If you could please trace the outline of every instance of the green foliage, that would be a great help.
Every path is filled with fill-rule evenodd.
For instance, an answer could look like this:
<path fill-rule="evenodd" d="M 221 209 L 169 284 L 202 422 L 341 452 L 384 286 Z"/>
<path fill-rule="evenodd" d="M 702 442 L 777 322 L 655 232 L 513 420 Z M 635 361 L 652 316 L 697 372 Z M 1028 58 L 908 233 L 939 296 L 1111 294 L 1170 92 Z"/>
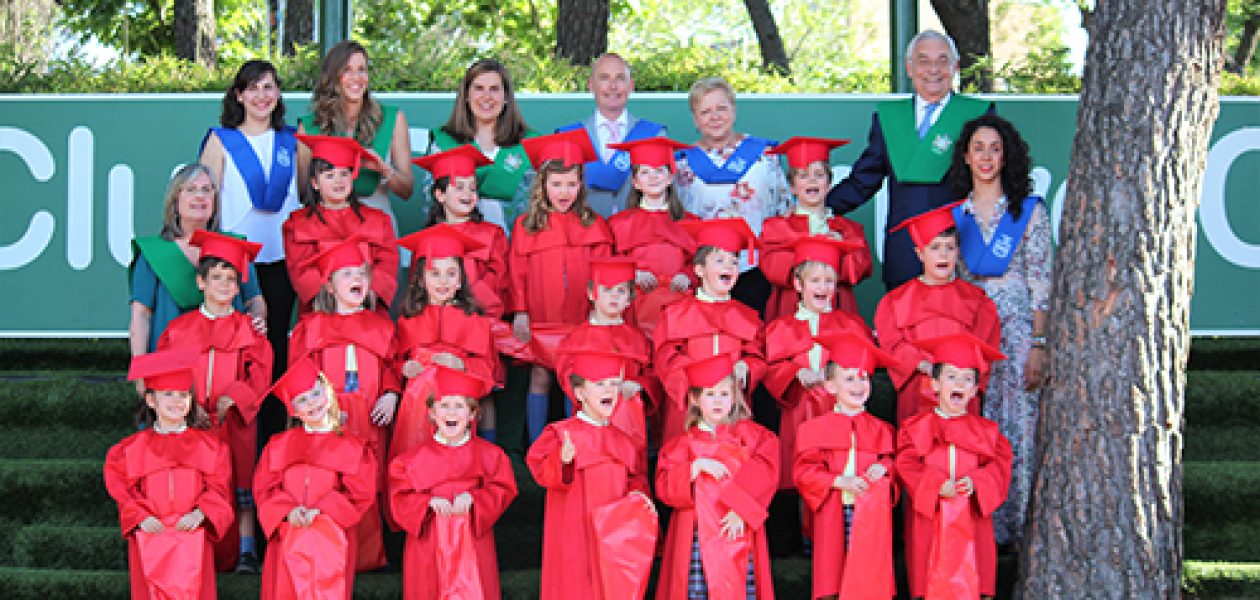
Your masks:
<path fill-rule="evenodd" d="M 1260 75 L 1252 73 L 1245 76 L 1240 76 L 1236 74 L 1225 71 L 1222 74 L 1221 84 L 1219 92 L 1221 96 L 1260 96 Z"/>

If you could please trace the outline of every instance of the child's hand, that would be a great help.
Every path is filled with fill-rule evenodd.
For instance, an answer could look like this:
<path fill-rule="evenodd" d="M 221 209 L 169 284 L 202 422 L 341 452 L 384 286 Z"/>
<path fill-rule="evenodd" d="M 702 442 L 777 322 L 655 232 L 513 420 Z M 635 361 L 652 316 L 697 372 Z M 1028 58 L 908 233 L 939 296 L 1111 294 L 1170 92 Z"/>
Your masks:
<path fill-rule="evenodd" d="M 832 239 L 837 240 L 844 240 L 843 236 L 841 232 L 832 230 L 833 231 L 828 232 L 828 236 Z"/>
<path fill-rule="evenodd" d="M 797 377 L 802 386 L 808 388 L 817 386 L 822 384 L 824 379 L 815 369 L 805 367 L 798 370 Z"/>
<path fill-rule="evenodd" d="M 973 483 L 970 477 L 963 477 L 956 482 L 955 489 L 958 495 L 961 495 L 967 497 L 971 496 L 974 491 Z"/>
<path fill-rule="evenodd" d="M 387 426 L 392 422 L 397 404 L 398 396 L 395 392 L 385 392 L 375 403 L 371 412 L 371 418 L 373 423 L 378 426 Z"/>
<path fill-rule="evenodd" d="M 439 497 L 435 497 L 430 500 L 429 505 L 432 510 L 439 516 L 450 516 L 454 510 L 453 504 L 447 499 Z"/>
<path fill-rule="evenodd" d="M 887 474 L 887 468 L 883 465 L 879 463 L 874 463 L 868 468 L 865 477 L 872 482 L 877 481 L 882 478 Z"/>
<path fill-rule="evenodd" d="M 734 373 L 738 385 L 741 389 L 747 387 L 749 368 L 745 361 L 741 359 L 734 364 Z"/>
<path fill-rule="evenodd" d="M 147 517 L 139 524 L 138 528 L 143 532 L 153 534 L 164 532 L 164 527 L 160 520 L 151 515 L 152 516 Z"/>
<path fill-rule="evenodd" d="M 574 461 L 576 454 L 576 449 L 572 441 L 569 433 L 566 430 L 563 434 L 563 443 L 562 443 L 560 456 L 562 463 L 567 465 L 572 463 Z"/>
<path fill-rule="evenodd" d="M 473 498 L 470 493 L 464 492 L 454 497 L 452 504 L 452 512 L 455 514 L 466 514 L 471 510 L 473 502 Z"/>
<path fill-rule="evenodd" d="M 845 476 L 841 475 L 836 477 L 833 481 L 832 487 L 844 491 L 852 493 L 859 496 L 863 494 L 869 489 L 869 485 L 867 481 L 860 477 L 854 476 Z"/>
<path fill-rule="evenodd" d="M 958 495 L 958 492 L 954 480 L 947 480 L 942 485 L 940 489 L 940 497 L 952 498 Z"/>
<path fill-rule="evenodd" d="M 686 291 L 690 288 L 691 282 L 690 278 L 686 275 L 682 273 L 678 273 L 672 278 L 670 287 L 673 291 L 681 293 Z"/>
<path fill-rule="evenodd" d="M 451 369 L 464 370 L 464 362 L 457 356 L 448 352 L 436 353 L 432 358 L 433 362 Z"/>
<path fill-rule="evenodd" d="M 176 524 L 176 530 L 184 532 L 189 532 L 194 530 L 201 526 L 205 518 L 204 514 L 199 508 L 195 508 L 180 518 Z"/>
<path fill-rule="evenodd" d="M 729 471 L 724 463 L 710 458 L 697 458 L 691 464 L 691 480 L 695 480 L 700 474 L 706 474 L 716 480 L 721 480 L 730 475 Z"/>
<path fill-rule="evenodd" d="M 635 283 L 637 287 L 646 292 L 651 290 L 658 286 L 658 281 L 654 274 L 649 271 L 643 270 L 637 270 L 635 276 Z"/>
<path fill-rule="evenodd" d="M 733 510 L 727 513 L 720 521 L 721 525 L 720 534 L 726 535 L 729 540 L 736 540 L 744 534 L 745 528 L 745 521 Z"/>
<path fill-rule="evenodd" d="M 299 527 L 306 527 L 310 525 L 313 519 L 313 517 L 305 507 L 297 506 L 292 509 L 286 518 L 292 526 Z"/>
<path fill-rule="evenodd" d="M 521 343 L 529 343 L 531 336 L 529 326 L 529 318 L 526 313 L 522 312 L 515 315 L 512 326 L 514 335 Z"/>
<path fill-rule="evenodd" d="M 251 326 L 259 335 L 266 336 L 268 328 L 265 316 L 259 315 L 251 315 Z"/>
<path fill-rule="evenodd" d="M 932 376 L 932 362 L 925 360 L 921 360 L 916 369 L 921 373 L 930 377 Z"/>
<path fill-rule="evenodd" d="M 653 515 L 657 515 L 657 511 L 654 502 L 647 495 L 640 491 L 636 490 L 630 492 L 629 495 L 637 497 L 642 499 Z"/>
<path fill-rule="evenodd" d="M 235 405 L 234 401 L 228 396 L 221 396 L 216 406 L 216 419 L 218 422 L 222 422 L 230 408 Z"/>
<path fill-rule="evenodd" d="M 387 178 L 393 175 L 394 168 L 385 161 L 384 161 L 376 151 L 369 148 L 365 148 L 365 159 L 361 165 L 366 168 L 380 173 L 383 177 Z"/>
<path fill-rule="evenodd" d="M 402 370 L 403 376 L 408 379 L 414 378 L 422 373 L 424 369 L 424 366 L 416 360 L 408 359 L 404 364 Z"/>
<path fill-rule="evenodd" d="M 624 380 L 621 385 L 621 398 L 630 398 L 637 394 L 642 390 L 642 386 L 637 382 L 629 380 Z"/>

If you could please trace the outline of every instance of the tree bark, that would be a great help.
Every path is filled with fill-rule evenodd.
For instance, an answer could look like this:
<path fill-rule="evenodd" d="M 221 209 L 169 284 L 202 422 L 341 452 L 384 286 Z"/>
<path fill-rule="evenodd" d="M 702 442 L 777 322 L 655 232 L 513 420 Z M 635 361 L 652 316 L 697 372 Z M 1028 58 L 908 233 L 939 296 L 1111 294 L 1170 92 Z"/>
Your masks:
<path fill-rule="evenodd" d="M 607 49 L 608 25 L 610 10 L 610 0 L 559 0 L 556 31 L 557 39 L 557 54 L 577 65 L 590 65 L 592 61 Z"/>
<path fill-rule="evenodd" d="M 993 92 L 992 67 L 983 63 L 977 68 L 977 64 L 991 55 L 990 25 L 988 0 L 932 0 L 931 3 L 947 32 L 954 40 L 960 56 L 959 67 L 962 74 L 962 84 L 964 88 L 971 86 L 982 92 Z"/>
<path fill-rule="evenodd" d="M 1249 17 L 1244 24 L 1234 56 L 1227 59 L 1225 69 L 1238 75 L 1245 75 L 1254 54 L 1257 44 L 1257 40 L 1260 36 L 1260 13 Z"/>
<path fill-rule="evenodd" d="M 787 54 L 774 17 L 767 0 L 743 0 L 757 36 L 764 69 L 769 72 L 777 72 L 784 75 L 790 74 L 790 62 Z"/>
<path fill-rule="evenodd" d="M 284 18 L 284 39 L 281 46 L 282 53 L 287 56 L 295 55 L 297 45 L 311 44 L 314 40 L 314 4 L 312 0 L 287 0 Z"/>
<path fill-rule="evenodd" d="M 1108 0 L 1094 12 L 1068 179 L 1050 315 L 1051 383 L 1042 397 L 1032 502 L 1020 572 L 1025 575 L 1018 588 L 1024 598 L 1175 598 L 1180 597 L 1183 547 L 1182 448 L 1186 370 L 1190 344 L 1189 319 L 1194 277 L 1195 223 L 1212 124 L 1217 116 L 1226 0 Z"/>
<path fill-rule="evenodd" d="M 173 8 L 173 22 L 175 53 L 177 57 L 207 66 L 214 66 L 216 62 L 215 22 L 213 0 L 175 0 Z"/>

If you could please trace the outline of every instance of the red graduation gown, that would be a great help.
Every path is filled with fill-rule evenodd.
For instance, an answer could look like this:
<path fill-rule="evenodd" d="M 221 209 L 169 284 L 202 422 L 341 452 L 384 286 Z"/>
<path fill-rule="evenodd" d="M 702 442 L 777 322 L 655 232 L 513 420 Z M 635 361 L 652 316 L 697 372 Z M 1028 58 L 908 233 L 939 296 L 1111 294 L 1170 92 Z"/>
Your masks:
<path fill-rule="evenodd" d="M 637 270 L 649 271 L 657 278 L 657 286 L 649 292 L 638 290 L 629 310 L 630 320 L 640 326 L 650 339 L 664 308 L 687 294 L 670 291 L 670 285 L 675 275 L 684 274 L 694 282 L 695 277 L 691 265 L 696 248 L 693 238 L 682 229 L 679 222 L 699 219 L 688 212 L 678 222 L 672 219 L 668 211 L 651 211 L 640 208 L 631 208 L 613 215 L 608 221 L 617 255 L 633 259 Z"/>
<path fill-rule="evenodd" d="M 166 566 L 169 578 L 175 582 L 194 576 L 201 582 L 198 597 L 210 599 L 217 597 L 211 543 L 233 528 L 233 495 L 230 489 L 230 462 L 228 449 L 213 433 L 192 429 L 176 434 L 161 434 L 149 429 L 126 437 L 108 451 L 103 469 L 106 490 L 118 505 L 121 531 L 128 542 L 128 562 L 130 566 L 131 598 L 150 599 L 149 581 L 142 570 L 142 555 L 136 537 L 152 535 L 138 530 L 140 523 L 149 516 L 159 518 L 169 533 L 181 517 L 197 507 L 205 514 L 202 559 L 199 565 L 173 563 Z"/>
<path fill-rule="evenodd" d="M 778 439 L 767 429 L 748 419 L 729 426 L 719 426 L 714 434 L 695 427 L 665 443 L 658 458 L 655 486 L 660 499 L 675 509 L 671 516 L 660 569 L 657 600 L 686 600 L 693 537 L 699 526 L 702 556 L 706 547 L 721 549 L 731 545 L 727 538 L 707 535 L 708 527 L 698 521 L 711 514 L 719 518 L 732 509 L 746 522 L 745 540 L 754 559 L 754 570 L 758 600 L 774 598 L 772 575 L 764 527 L 769 505 L 777 487 L 780 451 Z M 731 477 L 720 482 L 709 481 L 718 491 L 714 499 L 697 492 L 702 482 L 690 479 L 691 462 L 700 457 L 718 458 L 731 470 Z M 709 561 L 703 559 L 708 580 L 725 582 L 737 587 L 742 599 L 746 576 L 746 564 L 730 565 L 712 574 L 709 570 Z M 712 582 L 709 597 L 715 598 Z"/>
<path fill-rule="evenodd" d="M 781 464 L 788 465 L 792 463 L 798 430 L 803 423 L 816 416 L 831 413 L 836 400 L 820 386 L 809 390 L 802 386 L 797 376 L 800 368 L 811 368 L 808 353 L 817 338 L 848 331 L 874 341 L 869 329 L 858 315 L 841 310 L 819 314 L 819 335 L 812 336 L 808 322 L 795 318 L 795 312 L 771 322 L 766 329 L 766 358 L 768 365 L 764 381 L 767 391 L 777 400 L 781 410 L 779 433 L 782 451 Z M 783 469 L 781 473 L 780 488 L 786 489 L 793 487 L 790 469 Z M 820 356 L 819 368 L 824 367 L 829 358 L 825 348 Z"/>
<path fill-rule="evenodd" d="M 930 390 L 929 379 L 916 369 L 921 360 L 931 360 L 930 355 L 915 346 L 915 341 L 961 332 L 968 332 L 995 348 L 1000 347 L 1000 324 L 995 305 L 980 288 L 959 279 L 940 285 L 928 285 L 916 278 L 887 293 L 879 303 L 874 318 L 874 324 L 881 347 L 898 358 L 898 364 L 889 366 L 888 372 L 898 392 L 897 421 L 901 423 L 918 412 L 931 409 L 937 403 Z M 986 387 L 989 373 L 987 369 L 981 371 L 979 380 L 981 391 Z M 979 413 L 978 398 L 968 408 L 968 412 Z"/>
<path fill-rule="evenodd" d="M 808 421 L 801 426 L 791 475 L 813 517 L 813 597 L 836 596 L 847 599 L 870 598 L 890 598 L 896 593 L 893 569 L 891 508 L 895 498 L 894 473 L 894 435 L 891 425 L 865 412 L 850 417 L 833 411 Z M 851 446 L 855 449 L 855 474 L 862 477 L 871 465 L 878 462 L 888 470 L 887 475 L 874 483 L 867 493 L 855 499 L 853 524 L 848 548 L 845 548 L 843 491 L 832 488 L 834 480 L 845 472 Z"/>
<path fill-rule="evenodd" d="M 735 361 L 742 360 L 748 365 L 748 386 L 742 391 L 747 399 L 766 373 L 762 323 L 754 310 L 736 301 L 704 302 L 690 295 L 665 308 L 655 334 L 654 358 L 656 373 L 664 388 L 668 401 L 662 404 L 664 426 L 663 439 L 668 440 L 682 432 L 687 405 L 688 384 L 683 366 L 692 361 L 717 355 L 718 352 L 728 352 Z"/>
<path fill-rule="evenodd" d="M 397 288 L 399 255 L 391 218 L 379 209 L 361 205 L 358 209 L 362 219 L 351 208 L 333 209 L 321 208 L 317 217 L 310 208 L 299 209 L 291 213 L 282 227 L 286 266 L 294 289 L 298 296 L 300 313 L 308 311 L 314 297 L 326 281 L 308 262 L 322 251 L 356 234 L 364 238 L 367 244 L 371 270 L 371 287 L 380 301 L 387 304 L 393 302 Z"/>
<path fill-rule="evenodd" d="M 775 286 L 767 305 L 766 321 L 793 314 L 800 299 L 794 288 L 791 273 L 794 263 L 794 251 L 792 244 L 796 239 L 810 235 L 807 215 L 787 215 L 767 219 L 762 226 L 761 242 L 763 250 L 760 266 L 767 279 Z M 834 216 L 828 220 L 829 230 L 839 233 L 843 239 L 861 243 L 862 247 L 846 252 L 841 256 L 835 299 L 837 309 L 857 314 L 858 308 L 852 288 L 872 274 L 872 256 L 861 224 L 841 216 Z"/>
<path fill-rule="evenodd" d="M 908 534 L 906 559 L 912 596 L 924 596 L 932 566 L 929 561 L 944 499 L 939 496 L 940 486 L 949 479 L 948 448 L 951 443 L 956 447 L 956 477 L 970 476 L 976 489 L 967 502 L 971 524 L 974 528 L 974 557 L 960 557 L 977 569 L 979 595 L 994 596 L 996 586 L 996 552 L 991 515 L 1004 502 L 1009 488 L 1012 456 L 1011 446 L 993 421 L 970 414 L 945 420 L 934 411 L 926 411 L 911 418 L 898 430 L 896 471 L 909 497 L 908 508 L 913 516 Z"/>
<path fill-rule="evenodd" d="M 463 259 L 464 268 L 474 296 L 488 316 L 497 319 L 504 315 L 508 286 L 508 241 L 503 228 L 492 223 L 467 221 L 462 223 L 446 223 L 451 227 L 456 228 L 468 236 L 481 242 L 483 247 L 466 253 Z M 416 260 L 413 256 L 413 267 Z"/>
<path fill-rule="evenodd" d="M 637 470 L 637 450 L 632 439 L 615 427 L 593 425 L 576 416 L 549 424 L 527 452 L 526 464 L 537 483 L 546 489 L 540 598 L 544 600 L 561 600 L 576 598 L 600 600 L 603 596 L 602 586 L 598 583 L 595 562 L 597 554 L 596 541 L 591 534 L 591 511 L 623 498 L 633 490 L 648 494 L 646 474 Z M 577 449 L 574 462 L 566 466 L 561 462 L 560 455 L 565 431 Z"/>
<path fill-rule="evenodd" d="M 391 461 L 389 468 L 389 503 L 394 520 L 407 532 L 403 571 L 404 599 L 445 599 L 439 586 L 437 555 L 441 551 L 435 531 L 437 521 L 448 517 L 437 516 L 428 505 L 435 496 L 449 500 L 466 491 L 473 496 L 470 524 L 475 541 L 475 556 L 462 558 L 475 561 L 484 599 L 500 598 L 498 565 L 493 532 L 493 526 L 518 493 L 511 464 L 505 453 L 493 444 L 472 436 L 467 443 L 457 447 L 446 446 L 431 438 Z"/>
<path fill-rule="evenodd" d="M 630 398 L 621 398 L 611 420 L 613 425 L 618 427 L 633 438 L 640 447 L 641 457 L 644 461 L 640 470 L 646 471 L 646 415 L 650 407 L 643 406 L 645 398 L 649 402 L 661 397 L 659 382 L 646 367 L 651 364 L 651 350 L 646 337 L 637 327 L 628 324 L 606 325 L 596 325 L 589 322 L 576 326 L 557 348 L 557 378 L 570 398 L 576 403 L 576 398 L 569 386 L 573 357 L 586 352 L 614 352 L 638 359 L 628 362 L 624 378 L 637 383 L 643 388 L 643 392 Z"/>
<path fill-rule="evenodd" d="M 346 413 L 345 430 L 364 443 L 372 453 L 377 471 L 377 488 L 383 492 L 386 460 L 385 449 L 386 429 L 372 424 L 370 414 L 377 399 L 387 391 L 398 391 L 401 387 L 397 370 L 392 363 L 393 323 L 378 312 L 361 311 L 349 314 L 311 313 L 302 317 L 290 335 L 290 363 L 307 354 L 316 362 L 335 388 L 341 410 Z M 381 538 L 381 524 L 374 506 L 368 517 L 360 520 L 357 533 L 359 569 L 365 570 L 384 566 L 385 558 Z M 346 392 L 346 347 L 355 344 L 358 367 L 359 387 L 357 392 Z"/>
<path fill-rule="evenodd" d="M 259 519 L 271 545 L 265 557 L 261 593 L 262 600 L 293 597 L 294 591 L 289 577 L 281 538 L 289 533 L 288 514 L 297 506 L 319 509 L 321 518 L 327 518 L 344 532 L 346 538 L 353 540 L 355 527 L 370 512 L 377 492 L 375 459 L 367 447 L 352 435 L 333 432 L 312 433 L 299 426 L 273 436 L 263 451 L 255 473 L 254 489 Z M 356 545 L 350 541 L 344 559 L 345 598 L 351 598 L 356 560 Z"/>
<path fill-rule="evenodd" d="M 427 400 L 432 391 L 433 356 L 442 353 L 452 354 L 463 360 L 464 370 L 490 381 L 502 382 L 502 367 L 496 352 L 492 332 L 493 320 L 486 316 L 466 313 L 461 309 L 449 306 L 429 306 L 416 316 L 400 318 L 397 324 L 392 350 L 394 369 L 398 374 L 407 360 L 414 360 L 425 366 L 425 371 L 407 382 L 395 418 L 389 453 L 391 458 L 396 457 L 432 436 L 432 429 L 428 414 Z"/>
<path fill-rule="evenodd" d="M 611 235 L 604 220 L 597 215 L 589 226 L 584 227 L 578 217 L 570 213 L 550 213 L 548 217 L 548 227 L 536 233 L 528 233 L 522 225 L 524 216 L 517 220 L 512 233 L 508 262 L 511 284 L 507 311 L 512 313 L 527 312 L 531 324 L 579 324 L 587 318 L 589 310 L 587 285 L 590 280 L 590 259 L 610 256 Z"/>

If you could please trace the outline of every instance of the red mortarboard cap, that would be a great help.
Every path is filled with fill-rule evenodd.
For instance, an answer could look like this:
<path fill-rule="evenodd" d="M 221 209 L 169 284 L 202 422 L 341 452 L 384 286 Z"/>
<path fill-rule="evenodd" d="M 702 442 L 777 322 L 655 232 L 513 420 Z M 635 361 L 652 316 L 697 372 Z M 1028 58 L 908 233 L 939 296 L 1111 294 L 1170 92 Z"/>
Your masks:
<path fill-rule="evenodd" d="M 969 333 L 963 332 L 913 342 L 914 345 L 932 355 L 934 363 L 942 363 L 951 365 L 957 368 L 968 369 L 987 370 L 991 362 L 1008 358 L 1001 352 Z"/>
<path fill-rule="evenodd" d="M 838 240 L 826 235 L 801 236 L 793 242 L 794 253 L 793 266 L 808 261 L 822 262 L 829 265 L 838 272 L 840 267 L 840 259 L 847 252 L 860 248 L 861 244 L 851 240 Z"/>
<path fill-rule="evenodd" d="M 786 156 L 790 167 L 796 169 L 802 169 L 815 162 L 829 162 L 829 157 L 831 150 L 848 144 L 851 140 L 845 139 L 833 139 L 803 136 L 794 136 L 768 151 L 767 154 L 776 154 Z"/>
<path fill-rule="evenodd" d="M 365 241 L 357 235 L 352 236 L 324 250 L 317 255 L 311 258 L 307 264 L 307 268 L 317 268 L 323 279 L 328 280 L 336 270 L 347 267 L 363 265 L 368 262 L 361 245 Z"/>
<path fill-rule="evenodd" d="M 573 355 L 571 361 L 572 372 L 588 381 L 599 381 L 615 377 L 624 377 L 627 362 L 630 358 L 622 354 L 609 352 L 584 351 Z"/>
<path fill-rule="evenodd" d="M 591 281 L 600 286 L 611 287 L 621 283 L 634 280 L 636 272 L 636 264 L 633 259 L 625 258 L 605 258 L 590 260 Z"/>
<path fill-rule="evenodd" d="M 733 376 L 735 363 L 727 352 L 716 355 L 693 362 L 684 367 L 690 387 L 703 388 L 713 387 L 727 377 Z"/>
<path fill-rule="evenodd" d="M 326 160 L 334 166 L 340 168 L 348 168 L 352 170 L 352 176 L 357 177 L 361 160 L 366 152 L 360 143 L 355 138 L 336 136 L 297 134 L 297 138 L 311 150 L 312 157 Z"/>
<path fill-rule="evenodd" d="M 680 150 L 693 147 L 662 136 L 658 136 L 619 143 L 607 144 L 610 149 L 629 151 L 631 165 L 643 165 L 653 167 L 668 166 L 671 172 L 676 172 L 675 153 Z"/>
<path fill-rule="evenodd" d="M 303 356 L 288 367 L 283 376 L 274 383 L 268 393 L 274 395 L 284 403 L 291 415 L 296 413 L 292 404 L 293 400 L 314 387 L 319 378 L 320 370 L 313 360 L 308 356 Z"/>
<path fill-rule="evenodd" d="M 479 150 L 471 144 L 465 144 L 449 150 L 413 159 L 412 162 L 418 166 L 430 172 L 435 180 L 442 177 L 456 178 L 474 176 L 476 168 L 492 164 L 490 160 Z"/>
<path fill-rule="evenodd" d="M 133 357 L 129 369 L 128 380 L 144 379 L 145 389 L 158 390 L 170 390 L 189 391 L 192 387 L 194 375 L 193 370 L 201 355 L 196 349 L 185 347 L 154 352 Z"/>
<path fill-rule="evenodd" d="M 755 251 L 758 243 L 756 235 L 752 231 L 745 220 L 741 218 L 720 218 L 715 219 L 688 221 L 682 221 L 678 223 L 696 241 L 697 247 L 704 246 L 714 246 L 735 254 L 743 250 Z"/>
<path fill-rule="evenodd" d="M 924 248 L 939 234 L 956 225 L 952 212 L 952 209 L 963 202 L 958 201 L 906 219 L 890 230 L 894 232 L 904 228 L 908 230 L 916 248 Z"/>
<path fill-rule="evenodd" d="M 879 366 L 888 366 L 897 364 L 897 360 L 891 355 L 875 346 L 869 339 L 850 331 L 846 331 L 822 337 L 818 341 L 821 346 L 828 351 L 828 360 L 844 368 L 857 368 L 869 374 L 874 372 L 875 368 Z"/>
<path fill-rule="evenodd" d="M 211 256 L 221 259 L 231 264 L 240 275 L 243 282 L 248 282 L 249 266 L 261 249 L 263 245 L 220 233 L 199 229 L 194 232 L 190 240 L 191 245 L 201 247 L 201 257 Z"/>
<path fill-rule="evenodd" d="M 476 399 L 484 397 L 492 387 L 492 383 L 476 375 L 440 365 L 435 365 L 431 368 L 435 369 L 434 377 L 435 387 L 435 400 L 450 396 L 455 396 Z"/>
<path fill-rule="evenodd" d="M 539 169 L 544 163 L 550 160 L 559 160 L 566 167 L 598 160 L 598 156 L 591 142 L 590 137 L 584 128 L 578 128 L 570 131 L 523 139 L 522 143 L 535 169 Z"/>
<path fill-rule="evenodd" d="M 415 232 L 397 240 L 397 244 L 412 252 L 416 256 L 431 260 L 441 258 L 455 257 L 462 258 L 468 253 L 483 247 L 484 243 L 466 234 L 458 228 L 446 223 L 440 223 Z"/>

